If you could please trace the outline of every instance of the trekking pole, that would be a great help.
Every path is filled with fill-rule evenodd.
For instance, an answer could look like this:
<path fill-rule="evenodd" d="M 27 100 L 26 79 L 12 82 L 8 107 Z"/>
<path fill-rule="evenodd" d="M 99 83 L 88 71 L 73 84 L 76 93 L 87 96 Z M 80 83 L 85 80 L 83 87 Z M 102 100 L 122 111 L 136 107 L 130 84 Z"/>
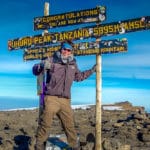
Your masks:
<path fill-rule="evenodd" d="M 38 93 L 40 95 L 39 98 L 39 117 L 40 117 L 43 111 L 44 100 L 44 96 L 45 84 L 46 84 L 45 81 L 45 69 L 37 78 Z M 49 3 L 47 2 L 45 2 L 44 9 L 44 16 L 48 16 L 49 14 Z M 44 30 L 42 34 L 48 33 L 48 30 Z"/>

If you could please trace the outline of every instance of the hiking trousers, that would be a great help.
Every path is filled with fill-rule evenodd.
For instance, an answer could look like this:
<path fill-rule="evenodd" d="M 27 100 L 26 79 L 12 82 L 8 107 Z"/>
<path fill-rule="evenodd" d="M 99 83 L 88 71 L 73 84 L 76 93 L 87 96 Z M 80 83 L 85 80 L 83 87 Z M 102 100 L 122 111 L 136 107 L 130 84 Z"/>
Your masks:
<path fill-rule="evenodd" d="M 48 139 L 50 131 L 50 127 L 52 123 L 53 119 L 53 117 L 57 114 L 61 121 L 65 131 L 65 133 L 67 137 L 68 144 L 72 147 L 76 147 L 78 143 L 77 140 L 77 134 L 74 125 L 74 118 L 73 111 L 72 111 L 70 99 L 65 98 L 61 98 L 57 96 L 45 96 L 44 101 L 44 108 L 43 112 L 40 117 L 39 125 L 37 131 L 36 137 L 36 141 L 37 145 L 42 145 Z"/>

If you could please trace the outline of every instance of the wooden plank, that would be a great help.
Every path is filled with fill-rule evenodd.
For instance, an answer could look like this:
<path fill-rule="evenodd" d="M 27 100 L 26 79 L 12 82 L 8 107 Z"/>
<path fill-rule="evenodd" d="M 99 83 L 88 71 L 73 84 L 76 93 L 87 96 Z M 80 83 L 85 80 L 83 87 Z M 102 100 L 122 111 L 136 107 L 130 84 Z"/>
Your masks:
<path fill-rule="evenodd" d="M 74 11 L 58 14 L 45 16 L 39 17 L 35 17 L 34 20 L 34 30 L 49 29 L 59 27 L 73 25 L 88 23 L 97 22 L 101 22 L 105 20 L 106 18 L 106 10 L 105 6 L 97 6 L 99 7 L 83 10 Z"/>
<path fill-rule="evenodd" d="M 104 24 L 99 25 L 95 25 L 82 28 L 68 31 L 60 32 L 59 33 L 53 32 L 42 35 L 43 34 L 38 35 L 19 38 L 13 40 L 9 40 L 8 43 L 8 49 L 11 50 L 15 50 L 24 48 L 28 48 L 40 46 L 44 46 L 56 43 L 61 42 L 65 40 L 75 40 L 93 38 L 97 38 L 105 36 L 110 36 L 119 34 L 123 34 L 133 32 L 145 30 L 149 30 L 150 28 L 150 16 L 145 16 L 147 17 L 142 17 L 138 18 L 125 20 L 121 21 Z"/>
<path fill-rule="evenodd" d="M 76 43 L 74 44 L 74 48 L 73 52 L 75 56 L 91 55 L 98 54 L 106 54 L 122 52 L 127 52 L 127 39 L 124 38 L 122 39 L 105 40 L 94 42 L 84 42 Z M 40 47 L 28 49 L 25 49 L 23 58 L 25 61 L 32 60 L 40 59 L 44 59 L 51 56 L 57 51 L 60 49 L 60 45 L 55 46 L 49 45 L 51 46 Z"/>

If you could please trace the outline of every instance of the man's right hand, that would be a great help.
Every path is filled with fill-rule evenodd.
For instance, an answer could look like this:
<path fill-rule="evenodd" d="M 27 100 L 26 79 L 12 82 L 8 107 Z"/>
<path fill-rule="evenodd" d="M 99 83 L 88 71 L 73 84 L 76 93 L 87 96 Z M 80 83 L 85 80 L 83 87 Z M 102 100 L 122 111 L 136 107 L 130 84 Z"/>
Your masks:
<path fill-rule="evenodd" d="M 48 58 L 44 60 L 44 69 L 47 70 L 51 68 L 51 65 L 50 58 Z"/>

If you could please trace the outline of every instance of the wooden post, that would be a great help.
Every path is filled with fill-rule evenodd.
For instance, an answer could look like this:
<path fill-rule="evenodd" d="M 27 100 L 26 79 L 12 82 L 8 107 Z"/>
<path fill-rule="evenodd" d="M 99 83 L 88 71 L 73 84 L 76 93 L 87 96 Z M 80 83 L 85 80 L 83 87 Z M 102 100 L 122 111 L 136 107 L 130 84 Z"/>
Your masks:
<path fill-rule="evenodd" d="M 47 2 L 45 2 L 44 9 L 44 16 L 48 16 L 49 14 L 49 3 Z"/>
<path fill-rule="evenodd" d="M 98 53 L 96 56 L 96 129 L 95 138 L 96 136 L 95 150 L 102 150 L 101 143 L 102 139 L 101 138 L 101 129 L 102 129 L 101 125 L 102 121 L 101 116 L 102 116 L 101 105 L 102 89 L 102 81 L 101 62 L 102 62 L 101 59 L 102 59 L 101 54 L 99 55 Z"/>

